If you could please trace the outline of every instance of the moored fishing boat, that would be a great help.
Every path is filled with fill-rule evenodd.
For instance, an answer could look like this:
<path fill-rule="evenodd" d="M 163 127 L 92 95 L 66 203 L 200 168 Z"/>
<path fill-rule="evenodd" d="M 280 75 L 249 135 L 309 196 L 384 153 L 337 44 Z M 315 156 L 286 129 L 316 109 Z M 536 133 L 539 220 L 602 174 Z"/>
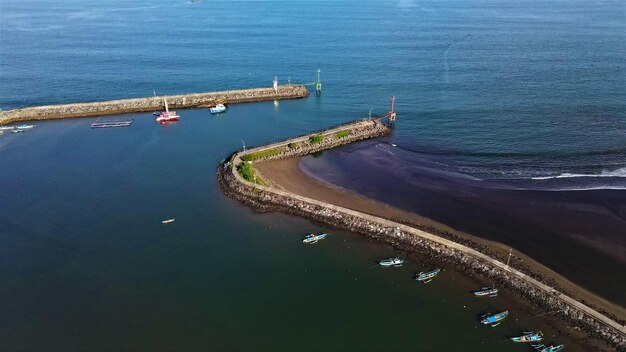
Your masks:
<path fill-rule="evenodd" d="M 486 325 L 490 325 L 494 327 L 500 324 L 502 320 L 506 318 L 509 314 L 508 310 L 499 313 L 488 315 L 483 315 L 483 319 L 481 321 L 482 324 Z"/>
<path fill-rule="evenodd" d="M 416 281 L 424 282 L 425 283 L 429 283 L 436 276 L 440 273 L 441 269 L 437 269 L 427 272 L 421 272 L 417 274 Z"/>
<path fill-rule="evenodd" d="M 220 103 L 215 106 L 216 107 L 211 107 L 210 110 L 211 113 L 214 114 L 220 113 L 225 111 L 226 109 L 225 105 L 221 103 Z"/>
<path fill-rule="evenodd" d="M 164 99 L 165 111 L 160 113 L 160 114 L 156 119 L 155 121 L 159 123 L 173 122 L 179 120 L 179 116 L 178 115 L 177 116 L 175 111 L 169 111 L 167 101 L 168 100 Z"/>
<path fill-rule="evenodd" d="M 380 261 L 379 264 L 380 265 L 384 267 L 391 267 L 389 266 L 397 267 L 401 267 L 404 262 L 404 260 L 398 257 L 394 257 L 396 258 L 391 258 L 385 259 Z"/>
<path fill-rule="evenodd" d="M 473 292 L 475 296 L 483 297 L 484 296 L 494 297 L 497 296 L 498 290 L 497 288 L 493 287 L 482 287 L 481 289 Z"/>
<path fill-rule="evenodd" d="M 14 128 L 13 126 L 0 126 L 0 131 L 11 130 L 15 129 Z"/>
<path fill-rule="evenodd" d="M 163 219 L 162 224 L 169 224 L 174 222 L 175 220 L 175 218 L 171 218 L 171 219 L 164 220 Z"/>
<path fill-rule="evenodd" d="M 15 129 L 19 129 L 24 130 L 31 129 L 35 127 L 34 125 L 28 125 L 25 124 L 21 125 L 15 126 Z"/>
<path fill-rule="evenodd" d="M 531 345 L 539 352 L 557 352 L 562 350 L 566 347 L 563 345 L 556 345 L 546 346 L 542 344 L 537 344 L 539 345 Z"/>
<path fill-rule="evenodd" d="M 10 132 L 16 134 L 18 133 L 21 133 L 26 131 L 25 129 L 21 129 L 15 128 L 17 129 L 14 129 Z"/>
<path fill-rule="evenodd" d="M 326 233 L 322 233 L 317 235 L 313 234 L 306 235 L 302 242 L 306 244 L 313 244 L 320 240 L 325 239 L 327 235 Z"/>
<path fill-rule="evenodd" d="M 511 341 L 520 343 L 527 342 L 538 342 L 542 340 L 543 339 L 543 335 L 541 331 L 537 331 L 539 332 L 524 332 L 524 335 L 517 337 L 509 338 L 512 340 Z"/>

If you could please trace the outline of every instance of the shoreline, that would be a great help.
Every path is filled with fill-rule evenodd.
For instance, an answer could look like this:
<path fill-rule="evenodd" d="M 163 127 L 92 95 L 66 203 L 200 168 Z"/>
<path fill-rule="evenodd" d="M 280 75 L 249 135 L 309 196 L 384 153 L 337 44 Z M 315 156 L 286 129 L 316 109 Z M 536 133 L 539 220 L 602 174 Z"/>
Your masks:
<path fill-rule="evenodd" d="M 368 198 L 352 191 L 332 186 L 308 175 L 299 168 L 299 158 L 289 158 L 287 159 L 263 161 L 255 165 L 260 175 L 274 187 L 288 192 L 334 204 L 354 210 L 416 226 L 435 229 L 436 232 L 449 233 L 463 240 L 474 242 L 491 250 L 500 258 L 506 258 L 510 247 L 502 243 L 486 239 L 454 229 L 444 224 L 415 213 L 407 211 L 379 201 Z M 590 304 L 601 309 L 612 313 L 619 319 L 626 320 L 626 308 L 610 301 L 577 285 L 551 269 L 513 248 L 512 263 L 523 263 L 532 271 L 539 272 L 544 276 L 554 280 L 559 287 Z"/>
<path fill-rule="evenodd" d="M 0 111 L 0 126 L 18 122 L 99 116 L 156 111 L 164 109 L 164 99 L 167 99 L 169 107 L 173 109 L 184 108 L 202 108 L 212 106 L 219 102 L 230 104 L 278 100 L 295 99 L 307 97 L 309 93 L 305 86 L 297 85 L 284 85 L 278 87 L 276 92 L 273 88 L 258 88 L 176 95 L 126 99 L 107 101 L 37 106 Z"/>
<path fill-rule="evenodd" d="M 575 299 L 555 284 L 554 280 L 532 271 L 525 265 L 512 261 L 510 266 L 491 250 L 472 241 L 459 238 L 450 233 L 442 233 L 432 226 L 418 226 L 354 210 L 314 198 L 310 198 L 280 189 L 257 179 L 253 165 L 260 161 L 301 156 L 363 139 L 377 137 L 390 132 L 389 128 L 378 122 L 364 120 L 323 131 L 235 153 L 221 162 L 217 170 L 218 185 L 225 194 L 261 212 L 277 211 L 302 217 L 334 227 L 362 234 L 373 239 L 388 243 L 394 246 L 423 253 L 472 276 L 487 278 L 499 287 L 506 288 L 527 302 L 533 307 L 553 312 L 555 318 L 574 330 L 582 330 L 588 337 L 614 348 L 623 349 L 626 345 L 626 327 L 610 313 L 591 307 L 581 298 Z M 338 136 L 333 138 L 334 132 L 349 130 L 351 135 L 343 140 Z M 313 141 L 314 136 L 326 135 L 322 143 Z M 290 148 L 293 142 L 298 148 Z M 244 173 L 242 169 L 253 171 Z"/>

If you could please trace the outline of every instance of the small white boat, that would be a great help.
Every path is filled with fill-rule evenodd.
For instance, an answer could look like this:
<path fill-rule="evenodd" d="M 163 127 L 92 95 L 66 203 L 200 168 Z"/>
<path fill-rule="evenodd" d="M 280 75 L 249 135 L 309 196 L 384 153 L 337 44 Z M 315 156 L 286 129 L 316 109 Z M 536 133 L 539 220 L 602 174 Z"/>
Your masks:
<path fill-rule="evenodd" d="M 4 134 L 4 130 L 0 130 L 0 135 L 3 135 Z"/>
<path fill-rule="evenodd" d="M 302 242 L 306 244 L 313 244 L 320 240 L 325 239 L 327 235 L 326 233 L 322 233 L 317 235 L 313 234 L 306 235 Z"/>
<path fill-rule="evenodd" d="M 164 220 L 163 219 L 162 224 L 169 224 L 174 222 L 175 220 L 175 218 L 171 218 L 171 219 Z"/>
<path fill-rule="evenodd" d="M 0 126 L 0 131 L 11 130 L 15 129 L 14 128 L 13 126 Z"/>
<path fill-rule="evenodd" d="M 217 104 L 215 107 L 211 107 L 210 109 L 210 113 L 215 114 L 223 112 L 226 110 L 226 106 L 225 105 L 220 103 L 221 104 Z"/>
<path fill-rule="evenodd" d="M 14 129 L 10 132 L 14 134 L 25 132 L 27 130 L 23 129 Z"/>
<path fill-rule="evenodd" d="M 398 257 L 394 257 L 396 258 L 390 258 L 383 260 L 380 261 L 379 264 L 380 265 L 384 267 L 391 267 L 389 266 L 397 267 L 401 267 L 405 261 Z"/>
<path fill-rule="evenodd" d="M 20 126 L 15 126 L 15 129 L 23 129 L 21 130 L 31 129 L 35 127 L 34 125 L 18 125 Z"/>

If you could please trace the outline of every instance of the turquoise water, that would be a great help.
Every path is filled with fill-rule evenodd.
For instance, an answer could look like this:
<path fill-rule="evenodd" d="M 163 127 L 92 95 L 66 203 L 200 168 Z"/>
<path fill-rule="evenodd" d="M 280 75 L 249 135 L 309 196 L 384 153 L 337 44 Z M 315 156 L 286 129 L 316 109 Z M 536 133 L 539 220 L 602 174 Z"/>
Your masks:
<path fill-rule="evenodd" d="M 89 130 L 92 119 L 38 123 L 33 132 L 0 136 L 0 306 L 0 340 L 5 349 L 297 349 L 500 350 L 511 347 L 503 339 L 529 327 L 555 333 L 531 312 L 516 311 L 510 321 L 495 329 L 483 329 L 475 324 L 481 312 L 515 306 L 509 297 L 492 301 L 466 300 L 466 291 L 478 283 L 459 283 L 460 277 L 451 272 L 426 289 L 411 280 L 411 273 L 434 264 L 417 262 L 395 272 L 371 268 L 376 260 L 396 254 L 393 250 L 341 232 L 319 245 L 304 248 L 299 242 L 304 233 L 324 230 L 305 221 L 280 215 L 257 215 L 223 196 L 215 186 L 214 167 L 241 144 L 260 144 L 363 117 L 371 107 L 375 115 L 387 112 L 390 95 L 396 95 L 399 120 L 392 136 L 382 144 L 358 144 L 364 160 L 381 160 L 365 179 L 347 183 L 340 149 L 316 159 L 327 164 L 314 176 L 375 196 L 393 192 L 393 182 L 413 184 L 413 193 L 429 202 L 401 204 L 462 228 L 482 199 L 499 199 L 482 217 L 499 220 L 484 233 L 512 245 L 529 245 L 538 258 L 552 250 L 560 254 L 552 259 L 564 273 L 574 273 L 578 264 L 566 259 L 570 241 L 593 258 L 606 251 L 579 245 L 586 236 L 616 250 L 607 262 L 612 273 L 624 271 L 623 251 L 626 96 L 626 14 L 621 1 L 523 1 L 504 4 L 494 1 L 288 1 L 238 1 L 189 3 L 184 1 L 3 1 L 0 5 L 0 109 L 48 104 L 267 86 L 276 75 L 281 82 L 314 82 L 316 69 L 321 67 L 324 95 L 296 101 L 233 106 L 217 119 L 204 110 L 180 111 L 183 121 L 166 128 L 155 125 L 151 116 L 139 113 L 130 129 Z M 525 214 L 520 224 L 512 193 L 468 192 L 457 179 L 485 180 L 483 190 L 510 190 L 537 205 L 528 193 L 572 189 L 576 195 L 558 195 L 558 207 L 534 208 L 556 223 L 547 226 L 553 242 L 522 241 L 510 228 L 524 228 L 533 214 Z M 621 292 L 614 282 L 593 288 L 618 301 Z M 392 142 L 402 149 L 401 157 L 380 158 Z M 550 213 L 580 203 L 588 212 Z M 590 279 L 602 274 L 601 266 L 590 266 Z M 174 225 L 161 227 L 161 219 L 176 217 Z M 604 192 L 602 196 L 576 191 L 592 188 Z M 563 335 L 556 340 L 576 349 Z M 449 205 L 457 216 L 445 217 Z M 414 169 L 424 166 L 436 176 Z"/>

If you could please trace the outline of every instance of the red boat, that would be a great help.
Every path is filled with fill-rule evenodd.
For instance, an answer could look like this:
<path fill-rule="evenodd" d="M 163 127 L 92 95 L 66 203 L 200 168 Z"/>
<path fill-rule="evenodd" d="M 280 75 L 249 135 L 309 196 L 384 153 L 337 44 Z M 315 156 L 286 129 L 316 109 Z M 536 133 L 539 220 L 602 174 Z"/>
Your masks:
<path fill-rule="evenodd" d="M 173 122 L 179 120 L 179 116 L 178 115 L 177 116 L 175 111 L 169 111 L 168 106 L 166 99 L 164 99 L 165 107 L 165 111 L 160 113 L 158 117 L 157 117 L 155 121 L 159 123 Z"/>

